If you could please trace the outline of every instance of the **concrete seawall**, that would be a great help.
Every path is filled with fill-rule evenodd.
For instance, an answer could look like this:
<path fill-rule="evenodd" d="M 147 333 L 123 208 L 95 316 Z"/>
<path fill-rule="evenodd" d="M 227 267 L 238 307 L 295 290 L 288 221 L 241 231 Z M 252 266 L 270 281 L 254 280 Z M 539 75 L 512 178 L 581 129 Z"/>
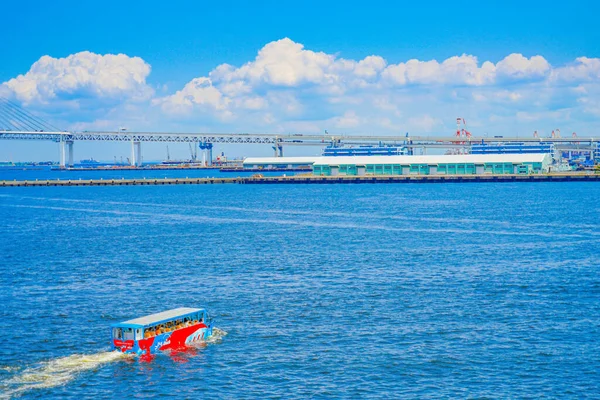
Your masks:
<path fill-rule="evenodd" d="M 109 179 L 51 180 L 44 180 L 8 181 L 0 181 L 0 187 L 49 186 L 116 186 L 149 185 L 171 185 L 194 184 L 214 184 L 239 183 L 239 178 L 158 178 L 156 179 Z"/>
<path fill-rule="evenodd" d="M 441 175 L 425 176 L 340 176 L 330 177 L 318 176 L 254 177 L 216 178 L 171 178 L 149 179 L 102 179 L 80 180 L 54 180 L 0 181 L 0 187 L 78 186 L 128 186 L 151 185 L 184 185 L 221 184 L 323 184 L 344 183 L 348 184 L 365 183 L 465 183 L 504 182 L 600 182 L 600 174 L 548 174 L 544 175 L 459 175 L 445 176 Z"/>

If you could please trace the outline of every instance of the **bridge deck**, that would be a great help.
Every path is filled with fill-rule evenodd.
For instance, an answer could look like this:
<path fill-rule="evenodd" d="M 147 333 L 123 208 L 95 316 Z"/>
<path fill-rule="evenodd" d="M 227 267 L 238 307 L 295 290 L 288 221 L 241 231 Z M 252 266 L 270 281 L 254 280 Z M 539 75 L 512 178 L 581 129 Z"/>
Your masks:
<path fill-rule="evenodd" d="M 325 145 L 332 143 L 361 144 L 372 144 L 382 142 L 388 144 L 405 144 L 439 146 L 446 144 L 463 145 L 486 143 L 512 143 L 516 142 L 537 143 L 544 142 L 573 144 L 574 143 L 597 143 L 600 139 L 591 137 L 547 138 L 523 137 L 473 137 L 469 138 L 450 136 L 389 136 L 379 135 L 375 136 L 357 135 L 307 135 L 303 134 L 239 133 L 168 133 L 134 132 L 60 132 L 4 131 L 0 130 L 0 139 L 11 140 L 47 140 L 56 142 L 67 141 L 118 141 L 141 142 L 173 142 L 214 143 L 280 143 L 290 145 L 312 144 Z"/>

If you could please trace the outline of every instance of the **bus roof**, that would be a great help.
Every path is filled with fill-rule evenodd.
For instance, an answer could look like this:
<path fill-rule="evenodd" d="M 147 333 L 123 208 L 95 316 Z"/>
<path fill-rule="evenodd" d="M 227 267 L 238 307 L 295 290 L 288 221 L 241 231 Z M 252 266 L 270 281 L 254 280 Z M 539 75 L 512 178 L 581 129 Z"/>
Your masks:
<path fill-rule="evenodd" d="M 196 312 L 204 311 L 203 309 L 195 308 L 177 308 L 170 310 L 161 312 L 137 318 L 120 323 L 115 325 L 142 325 L 140 326 L 150 325 L 174 319 L 180 316 L 184 316 Z"/>

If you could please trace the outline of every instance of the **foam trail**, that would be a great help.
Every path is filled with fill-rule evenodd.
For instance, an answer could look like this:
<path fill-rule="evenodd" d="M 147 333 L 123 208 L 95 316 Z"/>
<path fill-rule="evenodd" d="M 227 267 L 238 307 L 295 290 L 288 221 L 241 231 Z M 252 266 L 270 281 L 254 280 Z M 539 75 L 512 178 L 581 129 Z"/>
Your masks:
<path fill-rule="evenodd" d="M 78 374 L 86 371 L 95 369 L 105 364 L 128 358 L 133 358 L 135 355 L 129 355 L 116 351 L 111 351 L 92 354 L 77 354 L 48 361 L 42 363 L 38 366 L 26 369 L 19 374 L 3 382 L 0 382 L 0 399 L 10 399 L 30 390 L 51 388 L 67 384 L 76 378 Z M 203 343 L 210 344 L 215 344 L 221 342 L 222 338 L 228 334 L 226 331 L 215 327 L 211 336 Z M 13 367 L 4 367 L 1 369 L 12 372 Z"/>
<path fill-rule="evenodd" d="M 207 343 L 211 344 L 220 342 L 224 336 L 225 336 L 229 333 L 221 329 L 214 327 L 212 330 L 212 335 L 206 339 L 206 343 Z"/>
<path fill-rule="evenodd" d="M 0 399 L 8 399 L 30 390 L 50 388 L 66 384 L 76 378 L 79 373 L 94 369 L 102 365 L 128 357 L 126 354 L 115 351 L 90 354 L 76 354 L 69 356 L 48 361 L 40 364 L 39 366 L 25 369 L 22 373 L 2 383 L 0 387 L 4 393 L 0 393 Z"/>

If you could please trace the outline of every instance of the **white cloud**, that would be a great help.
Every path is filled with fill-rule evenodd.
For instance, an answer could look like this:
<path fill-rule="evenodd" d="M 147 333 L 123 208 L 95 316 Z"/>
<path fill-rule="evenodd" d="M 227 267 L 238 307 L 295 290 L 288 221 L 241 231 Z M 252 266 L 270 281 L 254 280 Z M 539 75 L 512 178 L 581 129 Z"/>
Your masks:
<path fill-rule="evenodd" d="M 195 85 L 188 84 L 184 88 L 186 102 L 182 101 L 182 92 L 158 100 L 166 113 L 174 113 L 178 107 L 190 107 L 199 112 L 212 112 L 213 116 L 227 111 L 230 118 L 244 124 L 244 131 L 249 124 L 259 129 L 277 127 L 284 129 L 296 128 L 303 130 L 318 127 L 348 133 L 369 131 L 376 129 L 396 133 L 407 130 L 424 133 L 453 130 L 453 122 L 457 116 L 473 117 L 473 126 L 484 126 L 498 115 L 523 123 L 540 123 L 544 120 L 537 115 L 545 115 L 551 120 L 567 121 L 565 112 L 556 112 L 552 110 L 574 108 L 592 115 L 596 108 L 576 102 L 588 89 L 580 83 L 600 82 L 597 71 L 598 59 L 579 58 L 573 64 L 554 69 L 544 57 L 537 55 L 529 57 L 516 53 L 511 54 L 495 63 L 491 61 L 480 62 L 474 55 L 463 54 L 442 60 L 411 60 L 391 64 L 381 56 L 371 55 L 359 60 L 345 59 L 333 54 L 309 50 L 301 44 L 286 38 L 268 44 L 259 50 L 255 59 L 237 67 L 226 64 L 217 67 L 206 76 L 211 82 L 212 107 L 206 107 L 208 93 Z M 563 81 L 569 81 L 569 93 L 551 84 L 559 78 Z"/>
<path fill-rule="evenodd" d="M 521 54 L 513 53 L 496 64 L 496 72 L 499 77 L 509 79 L 537 79 L 546 77 L 550 71 L 551 68 L 549 63 L 541 56 L 534 56 L 528 59 Z"/>
<path fill-rule="evenodd" d="M 422 61 L 414 59 L 403 63 L 389 65 L 382 75 L 385 79 L 397 85 L 416 84 L 424 85 L 431 84 L 459 85 L 478 86 L 495 84 L 498 78 L 515 80 L 522 79 L 537 79 L 546 75 L 550 71 L 550 66 L 542 56 L 534 56 L 528 59 L 520 54 L 511 54 L 496 64 L 486 60 L 480 66 L 477 57 L 464 54 L 460 56 L 453 56 L 440 63 L 436 60 Z"/>
<path fill-rule="evenodd" d="M 557 69 L 553 72 L 552 77 L 556 80 L 564 82 L 587 82 L 591 81 L 600 82 L 600 58 L 578 57 L 574 63 L 568 65 Z"/>
<path fill-rule="evenodd" d="M 328 79 L 327 69 L 333 64 L 335 56 L 326 54 L 322 52 L 315 52 L 308 50 L 304 50 L 304 46 L 287 38 L 266 44 L 259 52 L 254 61 L 247 63 L 241 67 L 236 69 L 228 65 L 221 65 L 210 74 L 215 81 L 227 82 L 243 80 L 255 85 L 261 83 L 278 86 L 296 86 L 303 83 L 322 83 Z"/>
<path fill-rule="evenodd" d="M 382 71 L 386 66 L 386 61 L 382 57 L 378 56 L 369 56 L 364 59 L 358 62 L 354 68 L 354 72 L 357 77 L 366 78 L 368 79 L 376 77 L 378 73 Z"/>
<path fill-rule="evenodd" d="M 146 79 L 150 72 L 150 65 L 138 57 L 132 57 L 122 54 L 114 55 L 110 54 L 101 55 L 85 51 L 62 58 L 55 58 L 48 56 L 43 56 L 33 64 L 28 72 L 1 84 L 18 100 L 25 104 L 36 103 L 46 103 L 76 97 L 113 98 L 132 100 L 146 100 L 153 95 L 153 91 L 146 83 Z"/>
<path fill-rule="evenodd" d="M 391 75 L 396 77 L 396 83 L 403 84 L 438 84 L 461 85 L 481 85 L 492 83 L 494 78 L 494 67 L 492 63 L 486 62 L 479 67 L 477 58 L 470 55 L 462 54 L 464 55 L 451 57 L 440 63 L 435 60 L 426 61 L 410 60 L 404 64 L 402 63 L 396 65 L 391 72 Z"/>
<path fill-rule="evenodd" d="M 62 58 L 42 57 L 28 72 L 0 85 L 0 94 L 7 93 L 26 104 L 60 104 L 62 113 L 81 126 L 110 124 L 111 116 L 118 120 L 117 127 L 130 113 L 122 103 L 138 105 L 136 113 L 144 113 L 143 123 L 155 129 L 202 128 L 235 131 L 289 131 L 356 133 L 448 133 L 453 132 L 455 117 L 465 117 L 473 128 L 480 127 L 491 134 L 496 128 L 502 135 L 512 122 L 528 132 L 546 124 L 555 128 L 560 123 L 576 124 L 585 119 L 586 129 L 597 128 L 600 91 L 600 59 L 581 57 L 566 65 L 553 67 L 542 55 L 525 56 L 514 52 L 500 60 L 479 60 L 475 55 L 463 54 L 440 60 L 420 60 L 390 61 L 374 54 L 355 60 L 324 52 L 307 49 L 300 43 L 285 38 L 267 44 L 249 61 L 239 66 L 222 64 L 168 93 L 164 88 L 157 96 L 146 82 L 151 67 L 141 59 L 124 55 L 98 55 L 87 51 Z M 80 118 L 82 109 L 78 106 L 82 99 L 89 102 L 88 108 L 109 102 L 102 112 L 88 115 L 83 122 Z M 139 122 L 131 117 L 126 125 L 133 130 Z"/>
<path fill-rule="evenodd" d="M 153 103 L 162 105 L 164 111 L 175 114 L 180 113 L 186 113 L 191 111 L 195 105 L 217 111 L 222 111 L 226 110 L 228 105 L 232 100 L 225 96 L 216 88 L 212 84 L 211 79 L 203 77 L 194 79 L 185 85 L 183 89 L 178 91 L 173 95 L 169 96 L 165 99 L 156 99 Z"/>

